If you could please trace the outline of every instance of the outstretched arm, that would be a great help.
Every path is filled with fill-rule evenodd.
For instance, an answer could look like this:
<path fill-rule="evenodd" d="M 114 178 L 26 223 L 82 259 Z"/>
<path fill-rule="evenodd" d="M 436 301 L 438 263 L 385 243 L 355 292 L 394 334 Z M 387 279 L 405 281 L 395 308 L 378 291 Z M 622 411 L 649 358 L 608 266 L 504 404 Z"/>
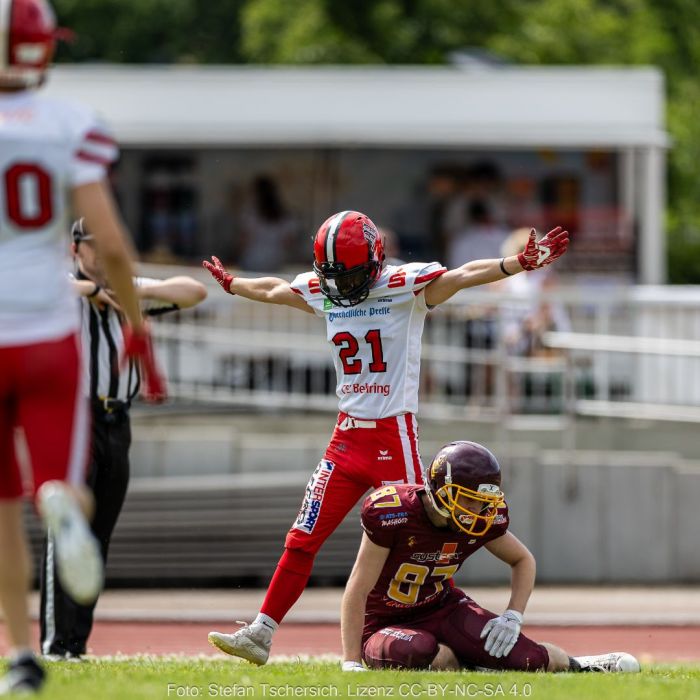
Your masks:
<path fill-rule="evenodd" d="M 203 265 L 212 275 L 227 293 L 241 296 L 256 301 L 290 306 L 309 313 L 314 313 L 301 296 L 295 294 L 288 282 L 280 278 L 266 277 L 251 279 L 236 277 L 227 272 L 218 258 L 212 255 L 212 262 L 203 261 Z"/>
<path fill-rule="evenodd" d="M 460 290 L 497 281 L 517 273 L 541 268 L 550 264 L 566 252 L 569 242 L 569 233 L 561 227 L 556 227 L 545 235 L 540 241 L 536 241 L 536 230 L 532 228 L 526 248 L 518 255 L 500 259 L 475 260 L 445 273 L 428 284 L 425 289 L 425 300 L 428 306 L 434 306 L 447 300 Z"/>
<path fill-rule="evenodd" d="M 364 533 L 356 561 L 346 586 L 341 605 L 341 633 L 343 648 L 343 670 L 361 670 L 362 658 L 362 635 L 367 597 L 376 583 L 389 554 L 390 549 L 374 544 Z"/>
<path fill-rule="evenodd" d="M 136 291 L 139 298 L 143 300 L 148 300 L 172 304 L 181 309 L 189 308 L 203 302 L 207 295 L 205 286 L 188 276 L 176 276 L 162 280 L 158 280 L 146 285 L 137 287 Z"/>

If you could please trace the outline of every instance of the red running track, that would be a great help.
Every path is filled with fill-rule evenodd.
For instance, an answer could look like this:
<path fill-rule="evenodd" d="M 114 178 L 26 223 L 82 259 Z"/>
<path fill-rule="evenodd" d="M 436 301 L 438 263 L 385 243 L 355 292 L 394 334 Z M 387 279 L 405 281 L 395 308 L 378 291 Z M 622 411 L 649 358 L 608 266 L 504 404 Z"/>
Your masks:
<path fill-rule="evenodd" d="M 628 651 L 644 661 L 671 662 L 700 662 L 700 627 L 660 626 L 605 626 L 543 627 L 527 626 L 524 631 L 532 638 L 557 644 L 571 654 L 592 654 L 610 651 Z M 154 654 L 215 655 L 220 653 L 208 645 L 207 634 L 210 630 L 229 631 L 228 623 L 157 623 L 100 621 L 96 625 L 90 641 L 90 653 L 99 656 L 119 654 Z M 290 624 L 282 625 L 275 637 L 273 655 L 302 655 L 341 654 L 339 625 L 329 624 Z M 8 650 L 4 633 L 0 638 L 0 653 L 4 654 Z M 38 634 L 35 626 L 33 638 L 38 639 Z"/>

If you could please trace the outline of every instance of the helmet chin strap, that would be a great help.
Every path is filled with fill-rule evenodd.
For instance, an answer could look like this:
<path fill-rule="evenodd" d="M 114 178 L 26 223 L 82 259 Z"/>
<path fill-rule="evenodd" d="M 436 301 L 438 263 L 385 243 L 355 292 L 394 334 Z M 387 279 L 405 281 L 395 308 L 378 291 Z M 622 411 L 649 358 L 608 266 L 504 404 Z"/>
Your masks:
<path fill-rule="evenodd" d="M 451 519 L 451 513 L 439 505 L 433 494 L 428 481 L 425 481 L 425 491 L 429 501 L 432 507 L 442 516 Z"/>

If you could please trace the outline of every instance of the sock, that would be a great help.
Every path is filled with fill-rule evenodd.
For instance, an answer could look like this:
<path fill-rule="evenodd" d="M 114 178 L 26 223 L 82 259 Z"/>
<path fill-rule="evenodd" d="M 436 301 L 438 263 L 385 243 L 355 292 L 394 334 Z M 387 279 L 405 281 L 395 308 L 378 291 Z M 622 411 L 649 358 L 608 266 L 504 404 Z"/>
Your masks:
<path fill-rule="evenodd" d="M 579 662 L 573 657 L 569 657 L 569 672 L 581 672 L 581 666 Z"/>
<path fill-rule="evenodd" d="M 34 659 L 35 657 L 33 650 L 30 648 L 13 648 L 10 652 L 9 656 L 11 663 L 21 663 L 28 660 Z"/>
<path fill-rule="evenodd" d="M 274 621 L 271 617 L 260 612 L 255 619 L 252 624 L 255 625 L 259 625 L 269 632 L 270 638 L 278 628 L 278 623 Z"/>
<path fill-rule="evenodd" d="M 313 565 L 315 555 L 304 552 L 300 550 L 285 549 L 274 574 L 259 613 L 268 617 L 274 622 L 279 624 L 301 595 L 307 584 Z"/>

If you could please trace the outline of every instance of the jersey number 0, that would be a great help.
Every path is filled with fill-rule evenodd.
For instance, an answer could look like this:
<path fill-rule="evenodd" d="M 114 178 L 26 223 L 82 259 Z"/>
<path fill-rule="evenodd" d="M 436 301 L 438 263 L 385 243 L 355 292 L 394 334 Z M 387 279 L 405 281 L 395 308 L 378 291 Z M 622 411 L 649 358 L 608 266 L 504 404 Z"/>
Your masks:
<path fill-rule="evenodd" d="M 51 177 L 40 165 L 33 163 L 15 163 L 6 170 L 3 176 L 3 182 L 7 206 L 7 218 L 19 228 L 25 229 L 42 227 L 52 220 L 53 214 Z"/>

